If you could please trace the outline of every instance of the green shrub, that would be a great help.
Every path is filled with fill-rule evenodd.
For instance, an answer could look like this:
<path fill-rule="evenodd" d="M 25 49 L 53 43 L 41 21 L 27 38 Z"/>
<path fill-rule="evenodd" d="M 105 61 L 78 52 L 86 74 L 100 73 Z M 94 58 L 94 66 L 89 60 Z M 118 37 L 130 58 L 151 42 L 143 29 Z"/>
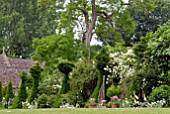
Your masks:
<path fill-rule="evenodd" d="M 97 55 L 96 58 L 96 65 L 98 70 L 103 74 L 104 73 L 104 69 L 110 60 L 109 53 L 110 55 L 109 50 L 109 49 L 106 45 L 105 47 L 103 47 Z"/>
<path fill-rule="evenodd" d="M 60 94 L 66 94 L 64 93 L 68 92 L 69 88 L 69 83 L 68 85 L 69 78 L 68 74 L 71 72 L 74 66 L 75 65 L 71 62 L 62 60 L 58 63 L 58 67 L 59 71 L 63 73 L 64 75 L 65 73 L 65 75 L 62 81 L 62 87 L 60 91 Z"/>
<path fill-rule="evenodd" d="M 44 77 L 41 83 L 38 88 L 39 90 L 39 94 L 43 94 L 43 93 L 47 95 L 55 95 L 59 92 L 60 88 L 61 87 L 56 86 L 59 85 L 61 83 L 59 79 L 58 78 L 65 75 L 63 75 L 63 74 L 59 72 L 60 73 L 56 73 L 56 75 L 53 75 L 49 77 L 51 78 Z"/>
<path fill-rule="evenodd" d="M 94 90 L 91 96 L 89 97 L 92 98 L 98 99 L 99 92 L 102 84 L 102 76 L 100 72 L 99 72 L 98 76 L 97 85 Z"/>
<path fill-rule="evenodd" d="M 60 94 L 56 96 L 53 106 L 53 108 L 59 108 L 62 102 L 62 95 Z"/>
<path fill-rule="evenodd" d="M 22 107 L 22 102 L 25 102 L 27 98 L 27 96 L 26 85 L 25 85 L 27 78 L 27 73 L 26 72 L 22 72 L 21 77 L 20 75 L 21 79 L 21 84 L 19 88 L 18 95 L 15 99 L 15 101 L 13 105 L 13 108 L 22 108 L 23 106 Z"/>
<path fill-rule="evenodd" d="M 107 95 L 109 98 L 113 96 L 116 96 L 120 97 L 122 92 L 122 88 L 119 86 L 111 85 L 107 90 Z"/>
<path fill-rule="evenodd" d="M 55 101 L 56 95 L 52 95 L 48 96 L 48 98 L 47 103 L 48 107 L 52 108 Z"/>
<path fill-rule="evenodd" d="M 87 60 L 83 58 L 83 59 L 76 64 L 73 70 L 71 75 L 70 76 L 70 82 L 69 80 L 70 90 L 72 91 L 76 91 L 77 95 L 78 96 L 80 100 L 78 101 L 82 102 L 79 104 L 82 104 L 87 101 L 93 92 L 97 84 L 97 81 L 98 71 L 95 66 L 92 62 Z"/>
<path fill-rule="evenodd" d="M 28 76 L 26 82 L 26 87 L 28 87 L 28 89 L 31 89 L 33 84 L 33 80 L 32 76 Z"/>
<path fill-rule="evenodd" d="M 161 100 L 163 99 L 168 100 L 169 103 L 170 91 L 170 86 L 166 85 L 162 85 L 158 87 L 157 87 L 150 93 L 149 97 L 148 97 L 150 102 Z"/>
<path fill-rule="evenodd" d="M 8 84 L 7 88 L 7 92 L 5 96 L 6 103 L 5 108 L 9 108 L 9 106 L 12 106 L 12 102 L 14 97 L 13 86 L 12 87 L 12 83 L 11 80 Z"/>
<path fill-rule="evenodd" d="M 64 60 L 60 60 L 58 64 L 58 68 L 60 72 L 65 73 L 63 74 L 68 75 L 72 70 L 74 66 L 74 63 L 73 63 L 69 61 Z"/>
<path fill-rule="evenodd" d="M 28 100 L 30 103 L 35 100 L 38 96 L 38 90 L 39 82 L 41 74 L 41 72 L 44 70 L 38 65 L 40 64 L 37 64 L 31 68 L 30 71 L 31 75 L 33 79 L 33 83 L 31 93 L 29 97 L 28 96 Z"/>
<path fill-rule="evenodd" d="M 2 89 L 3 97 L 5 97 L 7 92 L 7 85 L 3 86 Z"/>
<path fill-rule="evenodd" d="M 7 88 L 7 92 L 5 98 L 8 102 L 10 98 L 14 98 L 13 88 L 11 80 L 8 84 Z"/>
<path fill-rule="evenodd" d="M 38 97 L 37 101 L 38 105 L 38 108 L 49 108 L 48 103 L 47 105 L 48 97 L 46 94 L 42 94 L 42 95 Z"/>

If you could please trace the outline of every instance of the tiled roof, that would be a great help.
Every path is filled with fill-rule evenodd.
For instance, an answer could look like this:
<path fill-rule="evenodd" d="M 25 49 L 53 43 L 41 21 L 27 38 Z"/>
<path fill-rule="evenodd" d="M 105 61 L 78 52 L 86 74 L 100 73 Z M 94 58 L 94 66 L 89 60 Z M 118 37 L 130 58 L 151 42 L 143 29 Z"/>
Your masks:
<path fill-rule="evenodd" d="M 0 80 L 4 86 L 5 85 L 11 80 L 14 88 L 18 88 L 19 82 L 20 84 L 20 80 L 19 73 L 20 75 L 22 71 L 27 71 L 28 73 L 29 68 L 30 68 L 36 63 L 33 60 L 29 59 L 23 59 L 11 58 L 5 57 L 7 56 L 3 54 L 1 55 L 0 56 Z"/>

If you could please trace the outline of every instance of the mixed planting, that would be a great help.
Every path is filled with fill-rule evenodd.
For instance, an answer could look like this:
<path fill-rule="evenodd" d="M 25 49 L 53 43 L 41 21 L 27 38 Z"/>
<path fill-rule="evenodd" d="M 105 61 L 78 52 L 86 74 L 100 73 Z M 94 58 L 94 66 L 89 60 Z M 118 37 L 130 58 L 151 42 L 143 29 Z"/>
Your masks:
<path fill-rule="evenodd" d="M 14 89 L 10 80 L 6 86 L 0 82 L 0 109 L 9 109 L 22 108 L 26 109 L 35 108 L 86 108 L 91 105 L 97 108 L 111 108 L 113 104 L 123 108 L 132 107 L 170 107 L 170 23 L 168 22 L 170 17 L 170 10 L 168 10 L 170 2 L 162 0 L 145 1 L 137 0 L 133 0 L 129 3 L 125 3 L 120 0 L 111 1 L 111 0 L 102 1 L 92 0 L 81 0 L 71 1 L 68 3 L 63 0 L 26 0 L 21 5 L 19 0 L 15 0 L 18 7 L 10 9 L 11 4 L 3 0 L 1 1 L 0 8 L 7 9 L 0 11 L 0 22 L 7 23 L 0 27 L 1 33 L 0 40 L 4 42 L 0 46 L 1 48 L 4 44 L 7 48 L 7 55 L 11 57 L 16 57 L 31 58 L 38 63 L 27 72 L 23 72 L 19 75 L 21 79 L 19 87 Z M 102 45 L 90 45 L 90 44 L 96 33 L 96 39 L 102 43 Z M 34 16 L 27 12 L 34 12 Z M 15 26 L 16 21 L 20 24 Z M 78 31 L 74 30 L 77 26 Z M 12 43 L 10 39 L 14 39 Z M 103 4 L 107 5 L 104 8 Z M 33 24 L 32 20 L 36 22 Z M 11 27 L 9 30 L 7 27 Z"/>

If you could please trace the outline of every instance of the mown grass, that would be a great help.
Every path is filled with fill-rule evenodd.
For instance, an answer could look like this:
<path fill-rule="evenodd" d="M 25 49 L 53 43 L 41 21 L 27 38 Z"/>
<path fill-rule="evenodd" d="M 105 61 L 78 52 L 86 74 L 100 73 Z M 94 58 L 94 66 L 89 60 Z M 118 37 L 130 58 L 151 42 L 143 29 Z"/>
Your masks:
<path fill-rule="evenodd" d="M 96 108 L 92 109 L 86 108 L 76 108 L 74 109 L 6 109 L 0 110 L 0 114 L 170 114 L 170 108 L 116 108 L 118 109 L 114 108 L 108 108 L 110 109 L 106 108 L 107 109 L 101 108 Z"/>

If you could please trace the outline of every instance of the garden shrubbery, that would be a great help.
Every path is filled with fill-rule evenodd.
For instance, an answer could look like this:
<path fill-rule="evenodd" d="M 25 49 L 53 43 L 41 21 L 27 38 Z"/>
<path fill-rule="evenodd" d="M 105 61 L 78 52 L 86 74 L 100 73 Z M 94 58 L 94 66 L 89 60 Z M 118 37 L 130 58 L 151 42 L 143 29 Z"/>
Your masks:
<path fill-rule="evenodd" d="M 149 98 L 149 101 L 154 102 L 154 101 L 163 100 L 163 99 L 167 101 L 169 104 L 170 98 L 170 86 L 166 85 L 162 85 L 160 86 L 155 88 L 150 94 L 148 98 Z"/>
<path fill-rule="evenodd" d="M 107 93 L 106 93 L 109 98 L 113 97 L 111 96 L 116 96 L 121 97 L 122 92 L 122 88 L 119 86 L 112 85 L 107 89 Z"/>

